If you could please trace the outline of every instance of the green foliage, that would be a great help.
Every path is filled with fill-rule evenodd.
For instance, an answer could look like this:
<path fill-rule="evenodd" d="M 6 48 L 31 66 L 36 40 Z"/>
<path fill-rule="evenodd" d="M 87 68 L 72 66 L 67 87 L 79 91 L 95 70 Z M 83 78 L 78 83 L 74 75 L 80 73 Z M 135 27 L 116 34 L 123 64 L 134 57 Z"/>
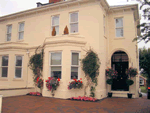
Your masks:
<path fill-rule="evenodd" d="M 107 77 L 111 78 L 112 79 L 117 79 L 118 73 L 118 72 L 110 68 L 106 69 L 105 73 Z"/>
<path fill-rule="evenodd" d="M 83 65 L 82 70 L 84 71 L 85 75 L 85 76 L 89 76 L 94 84 L 95 84 L 96 87 L 97 85 L 97 76 L 99 75 L 99 71 L 98 73 L 100 66 L 100 62 L 97 54 L 91 50 L 89 50 L 86 54 L 86 56 L 83 60 L 82 58 L 82 63 Z M 94 90 L 95 92 L 95 87 L 92 86 L 90 92 L 91 90 L 91 92 L 90 96 L 95 97 L 95 95 Z M 86 92 L 85 93 L 86 95 Z"/>
<path fill-rule="evenodd" d="M 140 24 L 140 21 L 139 24 L 137 27 L 139 30 L 140 28 L 141 33 L 138 37 L 133 40 L 134 41 L 138 40 L 139 42 L 143 40 L 144 42 L 145 40 L 145 44 L 146 43 L 150 41 L 150 21 L 149 23 L 150 17 L 150 12 L 149 14 L 150 10 L 150 4 L 149 0 L 136 0 L 138 1 L 142 4 L 140 8 L 143 12 L 143 14 L 142 15 L 145 21 L 145 22 Z M 145 6 L 147 7 L 142 7 Z"/>
<path fill-rule="evenodd" d="M 37 83 L 38 76 L 39 77 L 43 75 L 41 73 L 43 69 L 43 54 L 44 50 L 42 49 L 43 50 L 39 53 L 34 52 L 36 53 L 35 54 L 31 56 L 30 60 L 29 61 L 29 66 L 32 71 L 33 71 L 34 77 L 33 75 L 33 80 L 36 86 L 40 88 L 42 88 L 42 84 L 43 86 L 42 82 L 38 81 L 41 83 Z M 37 52 L 38 47 L 36 50 Z"/>
<path fill-rule="evenodd" d="M 147 79 L 147 83 L 150 84 L 150 48 L 147 49 L 145 48 L 141 49 L 139 49 L 139 61 L 141 72 L 141 73 L 145 75 Z"/>
<path fill-rule="evenodd" d="M 127 85 L 129 86 L 133 84 L 135 82 L 133 80 L 129 79 L 127 79 L 126 82 Z"/>
<path fill-rule="evenodd" d="M 83 85 L 82 81 L 74 79 L 73 78 L 74 82 L 73 80 L 70 84 L 69 82 L 68 88 L 69 90 L 73 88 L 76 89 L 78 88 L 79 89 L 83 87 Z"/>
<path fill-rule="evenodd" d="M 82 58 L 82 63 L 83 65 L 82 70 L 84 71 L 85 75 L 89 75 L 89 76 L 92 80 L 98 75 L 97 71 L 99 70 L 100 64 L 99 60 L 98 55 L 91 50 L 90 49 L 87 53 L 85 58 L 83 60 Z"/>
<path fill-rule="evenodd" d="M 96 87 L 91 86 L 90 91 L 91 91 L 90 95 L 91 97 L 95 97 L 95 92 L 94 94 L 95 88 Z"/>
<path fill-rule="evenodd" d="M 113 83 L 113 79 L 107 79 L 106 83 L 110 85 L 114 84 Z"/>

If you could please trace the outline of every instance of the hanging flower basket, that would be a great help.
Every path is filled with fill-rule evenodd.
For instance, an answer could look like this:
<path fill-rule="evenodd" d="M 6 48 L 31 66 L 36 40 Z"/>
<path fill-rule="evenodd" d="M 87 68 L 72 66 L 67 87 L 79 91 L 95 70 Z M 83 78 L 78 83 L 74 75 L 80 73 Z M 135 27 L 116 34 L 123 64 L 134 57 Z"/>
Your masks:
<path fill-rule="evenodd" d="M 46 82 L 46 87 L 47 87 L 49 91 L 51 91 L 53 97 L 54 95 L 54 90 L 57 90 L 57 88 L 59 85 L 60 78 L 59 80 L 59 78 L 57 79 L 54 77 L 48 77 L 48 80 L 44 81 Z"/>

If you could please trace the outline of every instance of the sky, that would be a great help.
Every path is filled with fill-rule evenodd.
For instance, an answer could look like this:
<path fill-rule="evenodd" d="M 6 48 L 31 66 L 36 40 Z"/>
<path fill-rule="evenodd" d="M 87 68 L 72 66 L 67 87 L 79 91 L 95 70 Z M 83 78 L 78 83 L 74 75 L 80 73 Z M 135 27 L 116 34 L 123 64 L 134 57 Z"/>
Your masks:
<path fill-rule="evenodd" d="M 48 0 L 0 0 L 0 17 L 6 15 L 14 13 L 21 11 L 27 10 L 30 9 L 35 8 L 37 7 L 36 3 L 39 2 L 43 3 L 47 3 L 50 1 Z M 110 0 L 106 0 L 110 6 L 115 5 L 119 5 L 134 4 L 139 2 L 136 2 L 136 0 L 128 0 L 130 2 L 127 2 L 127 0 Z M 144 42 L 140 42 L 138 45 L 139 48 L 143 48 L 145 46 L 146 48 L 150 47 L 150 42 L 146 44 Z M 142 19 L 141 22 L 143 21 Z"/>

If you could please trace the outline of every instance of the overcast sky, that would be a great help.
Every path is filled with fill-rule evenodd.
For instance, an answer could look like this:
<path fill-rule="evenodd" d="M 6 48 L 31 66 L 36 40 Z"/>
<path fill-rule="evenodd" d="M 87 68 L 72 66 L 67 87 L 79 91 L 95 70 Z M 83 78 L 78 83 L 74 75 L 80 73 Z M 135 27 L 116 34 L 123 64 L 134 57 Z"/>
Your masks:
<path fill-rule="evenodd" d="M 0 0 L 0 16 L 2 16 L 17 12 L 29 9 L 36 8 L 37 5 L 35 4 L 38 2 L 44 3 L 48 3 L 50 1 L 48 0 Z M 119 5 L 128 4 L 132 4 L 139 3 L 134 1 L 136 0 L 129 0 L 129 2 L 126 1 L 128 0 L 107 0 L 108 4 L 111 5 Z M 144 46 L 147 48 L 150 47 L 150 43 L 146 44 L 143 42 L 142 42 L 138 44 L 140 49 L 141 48 Z"/>

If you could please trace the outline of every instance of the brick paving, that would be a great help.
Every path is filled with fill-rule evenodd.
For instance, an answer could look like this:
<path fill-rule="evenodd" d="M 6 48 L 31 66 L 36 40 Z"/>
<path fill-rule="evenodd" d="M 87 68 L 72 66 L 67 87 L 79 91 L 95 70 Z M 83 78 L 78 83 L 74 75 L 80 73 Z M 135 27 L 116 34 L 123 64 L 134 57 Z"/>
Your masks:
<path fill-rule="evenodd" d="M 98 102 L 93 102 L 75 101 L 67 100 L 52 98 L 41 97 L 33 96 L 18 96 L 14 97 L 7 97 L 3 98 L 2 107 L 2 113 L 150 113 L 150 100 L 146 99 L 146 97 L 139 98 L 137 99 L 119 98 L 106 98 Z"/>

